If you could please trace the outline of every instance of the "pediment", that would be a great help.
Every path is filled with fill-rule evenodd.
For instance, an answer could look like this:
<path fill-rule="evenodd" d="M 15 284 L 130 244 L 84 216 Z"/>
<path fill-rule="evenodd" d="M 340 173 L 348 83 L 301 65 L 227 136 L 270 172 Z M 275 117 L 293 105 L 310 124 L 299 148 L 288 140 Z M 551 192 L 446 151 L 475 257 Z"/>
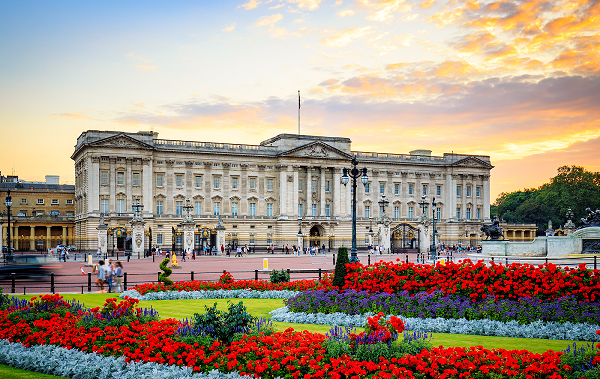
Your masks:
<path fill-rule="evenodd" d="M 476 167 L 490 169 L 494 167 L 490 164 L 476 157 L 472 156 L 465 158 L 458 161 L 451 165 L 454 165 L 452 166 L 465 167 Z"/>
<path fill-rule="evenodd" d="M 283 152 L 279 156 L 291 157 L 306 158 L 329 159 L 334 159 L 347 160 L 352 159 L 352 155 L 346 153 L 321 141 L 315 141 L 308 144 Z"/>
<path fill-rule="evenodd" d="M 140 141 L 125 134 L 121 133 L 107 138 L 96 141 L 90 144 L 90 146 L 99 147 L 119 148 L 136 149 L 152 149 L 152 146 Z"/>

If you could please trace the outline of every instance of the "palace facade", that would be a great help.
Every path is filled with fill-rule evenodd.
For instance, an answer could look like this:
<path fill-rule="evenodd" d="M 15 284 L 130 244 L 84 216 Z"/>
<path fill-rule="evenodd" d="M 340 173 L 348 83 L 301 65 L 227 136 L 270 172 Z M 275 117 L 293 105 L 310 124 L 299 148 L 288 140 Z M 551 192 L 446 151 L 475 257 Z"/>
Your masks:
<path fill-rule="evenodd" d="M 415 150 L 407 154 L 352 151 L 350 138 L 281 134 L 255 145 L 158 139 L 158 133 L 148 132 L 132 133 L 90 130 L 80 134 L 72 158 L 75 163 L 75 232 L 82 244 L 88 238 L 88 245 L 79 248 L 97 249 L 98 227 L 102 217 L 109 230 L 109 249 L 129 249 L 134 204 L 142 204 L 146 235 L 145 244 L 170 249 L 174 243 L 180 244 L 180 225 L 185 215 L 190 211 L 195 227 L 195 247 L 217 244 L 215 228 L 220 224 L 225 228 L 226 244 L 290 246 L 298 244 L 300 231 L 304 246 L 311 244 L 334 248 L 351 245 L 351 185 L 341 185 L 342 168 L 351 168 L 351 159 L 356 156 L 360 168 L 367 167 L 368 183 L 363 186 L 359 179 L 357 194 L 357 239 L 359 248 L 369 242 L 369 229 L 374 230 L 381 213 L 379 202 L 384 196 L 390 203 L 384 211 L 391 220 L 392 239 L 406 238 L 407 225 L 414 231 L 430 223 L 423 217 L 422 196 L 430 202 L 435 196 L 437 244 L 479 244 L 481 223 L 490 222 L 490 171 L 493 167 L 488 156 L 446 153 L 442 156 L 432 156 L 430 150 Z M 402 242 L 416 249 L 420 243 L 413 232 L 410 239 Z"/>

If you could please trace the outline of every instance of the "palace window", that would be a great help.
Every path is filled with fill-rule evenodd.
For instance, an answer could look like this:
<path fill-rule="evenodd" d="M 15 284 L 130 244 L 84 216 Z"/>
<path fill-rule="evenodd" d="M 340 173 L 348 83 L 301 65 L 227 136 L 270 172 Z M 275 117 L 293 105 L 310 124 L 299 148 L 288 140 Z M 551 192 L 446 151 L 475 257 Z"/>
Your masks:
<path fill-rule="evenodd" d="M 471 197 L 471 186 L 467 186 L 466 189 L 466 195 L 467 197 Z"/>
<path fill-rule="evenodd" d="M 158 174 L 156 174 L 156 186 L 159 187 L 163 187 L 164 183 L 164 174 L 160 173 Z"/>
<path fill-rule="evenodd" d="M 195 188 L 199 188 L 198 189 L 202 188 L 202 176 L 200 175 L 196 175 L 195 178 Z"/>
<path fill-rule="evenodd" d="M 303 214 L 303 204 L 298 204 L 298 213 L 301 217 Z"/>
<path fill-rule="evenodd" d="M 123 172 L 117 172 L 117 185 L 124 185 L 125 183 L 125 179 L 124 181 L 125 175 L 125 173 Z"/>
<path fill-rule="evenodd" d="M 311 190 L 312 192 L 316 192 L 317 190 L 317 180 L 312 180 L 311 185 Z"/>
<path fill-rule="evenodd" d="M 67 205 L 73 205 L 73 200 L 71 199 L 67 199 L 66 202 Z"/>
<path fill-rule="evenodd" d="M 394 218 L 400 218 L 400 208 L 399 206 L 395 206 L 394 209 Z"/>
<path fill-rule="evenodd" d="M 458 207 L 456 209 L 456 216 L 459 220 L 461 217 L 461 209 L 462 208 Z"/>
<path fill-rule="evenodd" d="M 325 190 L 326 192 L 330 192 L 330 181 L 328 180 L 326 181 L 325 182 Z"/>
<path fill-rule="evenodd" d="M 267 206 L 267 216 L 273 216 L 273 205 L 272 203 L 268 203 Z"/>
<path fill-rule="evenodd" d="M 326 205 L 325 206 L 325 215 L 326 217 L 330 217 L 330 205 L 328 204 Z"/>
<path fill-rule="evenodd" d="M 381 195 L 385 194 L 385 183 L 380 183 L 380 187 L 379 191 Z"/>
<path fill-rule="evenodd" d="M 411 205 L 408 209 L 408 217 L 410 218 L 414 218 L 414 207 L 412 206 Z"/>
<path fill-rule="evenodd" d="M 183 213 L 183 201 L 176 201 L 176 215 L 182 215 Z"/>
<path fill-rule="evenodd" d="M 368 218 L 370 217 L 370 206 L 365 206 L 365 217 Z"/>
<path fill-rule="evenodd" d="M 200 201 L 196 201 L 194 204 L 194 211 L 195 215 L 202 215 L 202 202 Z"/>
<path fill-rule="evenodd" d="M 411 195 L 415 194 L 414 193 L 414 186 L 413 184 L 409 184 L 408 190 L 408 194 Z"/>
<path fill-rule="evenodd" d="M 441 219 L 441 208 L 436 208 L 436 219 Z"/>
<path fill-rule="evenodd" d="M 461 196 L 462 192 L 462 188 L 461 186 L 457 186 L 456 189 L 456 196 Z"/>
<path fill-rule="evenodd" d="M 427 195 L 427 192 L 428 188 L 426 184 L 423 184 L 422 189 L 423 189 L 422 193 L 423 195 Z"/>
<path fill-rule="evenodd" d="M 220 215 L 220 202 L 215 202 L 214 204 L 213 211 L 214 215 Z"/>
<path fill-rule="evenodd" d="M 249 189 L 252 190 L 256 190 L 256 178 L 252 177 L 254 178 L 249 178 Z"/>
<path fill-rule="evenodd" d="M 255 216 L 256 214 L 256 203 L 249 203 L 249 215 L 251 216 Z"/>
<path fill-rule="evenodd" d="M 468 207 L 466 209 L 466 217 L 467 219 L 471 219 L 471 209 L 472 208 Z"/>
<path fill-rule="evenodd" d="M 366 183 L 364 187 L 365 189 L 365 194 L 369 194 L 370 192 L 370 183 Z"/>
<path fill-rule="evenodd" d="M 140 186 L 140 173 L 132 173 L 132 185 L 135 186 Z"/>
<path fill-rule="evenodd" d="M 481 195 L 481 187 L 476 187 L 476 197 L 480 197 Z"/>
<path fill-rule="evenodd" d="M 22 198 L 21 200 L 21 204 L 27 204 L 27 199 L 26 198 Z"/>
<path fill-rule="evenodd" d="M 156 203 L 156 214 L 158 215 L 162 215 L 164 212 L 163 205 L 163 201 L 159 200 L 157 200 Z"/>
<path fill-rule="evenodd" d="M 183 186 L 183 175 L 176 175 L 176 187 L 178 188 L 182 188 Z"/>
<path fill-rule="evenodd" d="M 441 186 L 439 185 L 437 186 L 436 187 L 436 196 L 441 196 Z"/>
<path fill-rule="evenodd" d="M 316 204 L 312 204 L 311 211 L 312 216 L 317 216 L 317 206 Z"/>
<path fill-rule="evenodd" d="M 238 189 L 238 181 L 239 181 L 238 177 L 232 177 L 232 189 Z"/>
<path fill-rule="evenodd" d="M 477 217 L 475 218 L 480 219 L 481 217 L 481 208 L 477 208 L 476 213 L 476 214 Z"/>
<path fill-rule="evenodd" d="M 125 213 L 125 200 L 123 199 L 117 199 L 117 213 Z"/>
<path fill-rule="evenodd" d="M 52 199 L 51 202 L 52 205 L 59 205 L 59 200 L 57 199 Z"/>
<path fill-rule="evenodd" d="M 400 193 L 400 184 L 394 184 L 394 193 L 395 195 L 399 195 Z"/>
<path fill-rule="evenodd" d="M 298 188 L 299 192 L 302 192 L 303 190 L 303 179 L 299 179 L 298 182 Z"/>
<path fill-rule="evenodd" d="M 214 187 L 212 188 L 216 189 L 220 189 L 220 181 L 221 177 L 219 176 L 214 176 Z"/>
<path fill-rule="evenodd" d="M 109 183 L 109 172 L 107 171 L 101 171 L 100 174 L 100 184 L 103 185 L 108 185 Z"/>
<path fill-rule="evenodd" d="M 273 179 L 267 179 L 267 191 L 273 191 Z"/>
<path fill-rule="evenodd" d="M 237 216 L 238 215 L 238 211 L 239 203 L 237 202 L 233 202 L 232 205 L 232 214 L 233 216 Z"/>
<path fill-rule="evenodd" d="M 157 239 L 157 244 L 163 244 L 163 235 L 164 234 L 160 233 L 156 235 Z"/>
<path fill-rule="evenodd" d="M 108 205 L 108 199 L 101 199 L 100 202 L 100 212 L 103 213 L 107 213 L 109 212 Z"/>
<path fill-rule="evenodd" d="M 255 244 L 255 234 L 250 234 L 249 237 L 249 244 Z"/>

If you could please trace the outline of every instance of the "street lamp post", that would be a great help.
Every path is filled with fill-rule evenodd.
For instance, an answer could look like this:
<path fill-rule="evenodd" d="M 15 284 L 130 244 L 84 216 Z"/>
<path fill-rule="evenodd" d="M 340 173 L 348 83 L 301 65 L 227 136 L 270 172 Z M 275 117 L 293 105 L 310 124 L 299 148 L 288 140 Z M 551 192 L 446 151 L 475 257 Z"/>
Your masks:
<path fill-rule="evenodd" d="M 11 243 L 11 226 L 10 221 L 12 201 L 12 197 L 10 195 L 10 191 L 9 189 L 7 195 L 5 199 L 5 204 L 7 208 L 7 221 L 8 225 L 7 232 L 7 252 L 8 254 L 12 254 Z"/>
<path fill-rule="evenodd" d="M 350 263 L 354 263 L 359 262 L 357 254 L 356 239 L 356 207 L 357 199 L 356 201 L 357 185 L 356 180 L 360 177 L 364 186 L 368 182 L 367 169 L 365 166 L 361 171 L 357 167 L 358 163 L 356 157 L 353 157 L 352 162 L 353 168 L 351 169 L 343 168 L 343 174 L 341 178 L 341 182 L 346 186 L 349 182 L 350 176 L 352 179 L 352 244 L 351 252 Z"/>
<path fill-rule="evenodd" d="M 432 215 L 432 238 L 429 250 L 430 252 L 430 257 L 434 262 L 437 258 L 436 253 L 436 240 L 435 242 L 436 229 L 435 225 L 436 219 L 436 208 L 437 204 L 434 196 L 431 203 Z M 423 209 L 423 213 L 426 217 L 427 212 L 427 208 L 429 204 L 427 200 L 425 195 L 422 195 L 422 201 L 418 203 Z"/>

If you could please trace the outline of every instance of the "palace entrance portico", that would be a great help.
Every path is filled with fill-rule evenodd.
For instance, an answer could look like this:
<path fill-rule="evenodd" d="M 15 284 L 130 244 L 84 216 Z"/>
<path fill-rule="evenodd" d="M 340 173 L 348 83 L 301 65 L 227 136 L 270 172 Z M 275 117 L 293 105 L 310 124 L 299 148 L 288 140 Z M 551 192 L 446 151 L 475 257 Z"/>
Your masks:
<path fill-rule="evenodd" d="M 392 253 L 420 253 L 420 229 L 408 222 L 401 222 L 393 227 L 391 230 L 391 239 L 390 244 Z"/>

